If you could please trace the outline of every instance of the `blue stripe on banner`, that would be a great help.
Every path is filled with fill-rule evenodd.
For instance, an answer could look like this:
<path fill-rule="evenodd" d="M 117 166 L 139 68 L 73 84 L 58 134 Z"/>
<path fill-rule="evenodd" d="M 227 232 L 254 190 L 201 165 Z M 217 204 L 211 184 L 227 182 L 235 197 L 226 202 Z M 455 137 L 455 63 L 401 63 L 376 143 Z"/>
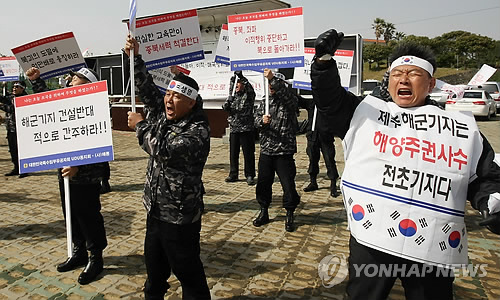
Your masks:
<path fill-rule="evenodd" d="M 295 57 L 284 57 L 265 59 L 240 60 L 236 61 L 231 61 L 231 71 L 244 70 L 261 70 L 265 68 L 287 68 L 304 67 L 304 56 L 297 56 Z"/>
<path fill-rule="evenodd" d="M 464 217 L 464 211 L 457 210 L 433 204 L 416 200 L 411 198 L 404 197 L 389 193 L 366 187 L 352 183 L 342 180 L 343 185 L 349 188 L 362 192 L 398 202 L 415 206 L 434 211 L 455 216 Z"/>
<path fill-rule="evenodd" d="M 61 75 L 69 73 L 71 71 L 76 71 L 86 66 L 85 62 L 80 64 L 74 65 L 65 67 L 48 72 L 40 75 L 40 78 L 45 80 L 46 79 Z"/>
<path fill-rule="evenodd" d="M 8 76 L 4 77 L 0 77 L 0 82 L 15 81 L 19 79 L 19 76 Z"/>
<path fill-rule="evenodd" d="M 215 62 L 218 63 L 224 64 L 225 65 L 229 65 L 230 63 L 230 59 L 226 57 L 220 56 L 216 56 L 215 58 Z"/>
<path fill-rule="evenodd" d="M 296 88 L 306 90 L 312 90 L 311 83 L 312 82 L 306 82 L 298 81 L 294 80 L 293 83 L 292 88 Z"/>
<path fill-rule="evenodd" d="M 155 69 L 179 64 L 198 60 L 203 60 L 204 56 L 203 50 L 199 50 L 191 53 L 188 53 L 176 56 L 169 57 L 147 62 L 146 61 L 146 65 L 147 69 L 151 70 Z"/>
<path fill-rule="evenodd" d="M 62 153 L 23 159 L 21 159 L 19 164 L 20 168 L 20 173 L 26 173 L 61 168 L 67 166 L 75 166 L 110 161 L 114 159 L 113 146 L 104 146 L 106 147 L 101 147 L 82 150 Z"/>

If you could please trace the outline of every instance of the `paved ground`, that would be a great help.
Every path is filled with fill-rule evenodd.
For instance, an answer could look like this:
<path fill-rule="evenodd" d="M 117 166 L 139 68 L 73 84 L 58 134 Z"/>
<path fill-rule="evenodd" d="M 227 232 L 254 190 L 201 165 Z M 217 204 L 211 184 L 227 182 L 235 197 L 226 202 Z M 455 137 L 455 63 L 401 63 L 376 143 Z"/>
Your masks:
<path fill-rule="evenodd" d="M 284 211 L 281 207 L 281 189 L 278 182 L 274 186 L 275 200 L 270 211 L 273 222 L 258 229 L 250 224 L 258 211 L 254 187 L 249 187 L 245 182 L 225 183 L 224 179 L 228 173 L 228 146 L 219 139 L 212 139 L 211 152 L 204 173 L 204 178 L 207 194 L 205 199 L 207 211 L 203 219 L 202 242 L 202 256 L 212 294 L 214 299 L 342 299 L 346 281 L 330 288 L 324 287 L 317 271 L 319 262 L 327 255 L 348 254 L 346 220 L 341 199 L 329 197 L 324 165 L 321 165 L 320 190 L 312 193 L 301 192 L 308 178 L 304 135 L 298 138 L 299 152 L 296 156 L 297 170 L 296 183 L 302 198 L 297 213 L 298 229 L 292 233 L 284 232 Z M 114 131 L 115 161 L 111 163 L 112 176 L 111 181 L 113 191 L 101 198 L 109 245 L 105 252 L 105 269 L 99 280 L 82 287 L 75 281 L 82 269 L 67 273 L 58 273 L 54 266 L 65 259 L 65 229 L 62 216 L 55 172 L 41 172 L 23 179 L 0 176 L 0 291 L 0 299 L 143 299 L 142 288 L 145 277 L 143 250 L 145 211 L 141 202 L 141 196 L 147 156 L 138 148 L 134 133 Z M 500 238 L 475 224 L 480 217 L 469 206 L 466 217 L 469 231 L 469 257 L 473 264 L 487 263 L 487 277 L 460 277 L 455 280 L 455 299 L 500 299 Z M 500 153 L 500 120 L 480 123 L 480 128 Z M 7 173 L 11 168 L 4 128 L 0 128 L 0 174 Z M 177 280 L 171 277 L 171 288 L 166 299 L 180 299 L 181 289 Z M 398 282 L 389 299 L 404 299 L 404 293 Z M 337 141 L 337 157 L 339 169 L 343 170 L 341 147 Z"/>

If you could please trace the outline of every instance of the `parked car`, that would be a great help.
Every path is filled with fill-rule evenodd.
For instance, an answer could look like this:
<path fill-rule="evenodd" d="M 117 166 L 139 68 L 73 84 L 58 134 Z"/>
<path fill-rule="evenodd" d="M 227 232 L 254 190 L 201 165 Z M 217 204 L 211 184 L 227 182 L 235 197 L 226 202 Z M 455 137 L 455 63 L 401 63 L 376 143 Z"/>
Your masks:
<path fill-rule="evenodd" d="M 381 86 L 381 81 L 380 81 L 373 79 L 366 79 L 368 80 L 364 80 L 361 84 L 361 88 L 363 93 L 363 97 L 364 97 L 371 94 L 375 87 L 380 86 Z"/>
<path fill-rule="evenodd" d="M 445 110 L 450 111 L 468 111 L 472 112 L 474 116 L 479 116 L 483 117 L 488 120 L 493 116 L 496 116 L 496 106 L 495 102 L 492 98 L 487 91 L 481 90 L 466 90 L 464 93 L 463 98 L 459 99 L 451 99 L 446 102 Z"/>
<path fill-rule="evenodd" d="M 434 88 L 430 94 L 429 95 L 431 99 L 435 101 L 443 108 L 444 108 L 447 101 L 452 99 L 453 93 L 445 91 L 442 90 L 438 88 Z"/>
<path fill-rule="evenodd" d="M 490 81 L 492 82 L 487 82 L 477 87 L 479 89 L 487 91 L 494 100 L 496 104 L 496 107 L 497 113 L 500 113 L 500 82 L 496 82 Z"/>

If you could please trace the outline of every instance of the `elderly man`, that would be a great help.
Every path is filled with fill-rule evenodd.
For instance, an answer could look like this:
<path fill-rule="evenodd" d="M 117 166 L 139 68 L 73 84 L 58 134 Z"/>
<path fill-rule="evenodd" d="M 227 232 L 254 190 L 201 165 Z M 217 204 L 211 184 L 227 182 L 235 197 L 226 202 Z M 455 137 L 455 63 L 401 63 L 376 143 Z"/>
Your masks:
<path fill-rule="evenodd" d="M 13 83 L 12 94 L 5 96 L 0 96 L 0 109 L 5 111 L 6 121 L 7 137 L 10 155 L 11 155 L 11 160 L 14 165 L 14 167 L 10 172 L 5 174 L 5 176 L 15 176 L 19 174 L 19 178 L 27 177 L 26 173 L 20 175 L 19 173 L 18 156 L 17 132 L 16 127 L 15 108 L 14 103 L 15 97 L 27 95 L 26 91 L 26 83 L 22 80 L 18 80 Z"/>
<path fill-rule="evenodd" d="M 203 211 L 203 193 L 202 172 L 210 150 L 210 132 L 207 117 L 202 108 L 202 101 L 198 93 L 199 87 L 194 79 L 179 72 L 173 67 L 174 78 L 169 84 L 165 96 L 158 90 L 139 53 L 139 46 L 136 40 L 128 37 L 125 47 L 127 55 L 133 50 L 135 55 L 135 83 L 142 101 L 145 105 L 146 113 L 145 120 L 140 113 L 129 112 L 128 126 L 135 130 L 140 145 L 150 156 L 147 170 L 143 201 L 148 213 L 147 217 L 145 247 L 144 251 L 147 275 L 144 291 L 146 299 L 163 299 L 169 287 L 167 281 L 172 271 L 181 283 L 184 299 L 210 299 L 210 293 L 200 255 L 200 241 L 201 219 Z"/>
<path fill-rule="evenodd" d="M 466 198 L 486 218 L 480 223 L 495 233 L 500 233 L 499 199 L 495 193 L 500 192 L 500 167 L 493 162 L 494 152 L 487 140 L 480 134 L 472 114 L 446 112 L 433 104 L 428 96 L 435 84 L 434 71 L 436 67 L 435 57 L 429 49 L 412 43 L 401 43 L 390 57 L 388 90 L 391 98 L 388 102 L 372 97 L 365 98 L 362 102 L 354 95 L 342 88 L 333 54 L 343 38 L 343 34 L 330 30 L 318 37 L 315 43 L 316 57 L 311 70 L 313 95 L 319 110 L 318 128 L 327 134 L 340 136 L 343 140 L 345 163 L 341 186 L 351 234 L 350 245 L 348 294 L 351 299 L 386 299 L 397 277 L 401 279 L 407 299 L 452 299 L 453 267 L 467 264 L 467 234 L 464 221 Z M 365 265 L 376 266 L 378 272 L 373 277 L 362 269 Z"/>

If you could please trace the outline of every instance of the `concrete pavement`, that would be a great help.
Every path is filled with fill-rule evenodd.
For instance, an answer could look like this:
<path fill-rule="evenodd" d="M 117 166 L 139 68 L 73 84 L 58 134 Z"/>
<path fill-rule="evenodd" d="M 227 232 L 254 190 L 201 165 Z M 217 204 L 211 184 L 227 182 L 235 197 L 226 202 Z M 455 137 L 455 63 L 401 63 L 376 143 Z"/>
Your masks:
<path fill-rule="evenodd" d="M 204 216 L 201 238 L 202 257 L 213 299 L 343 299 L 346 280 L 330 288 L 324 287 L 318 273 L 318 264 L 327 255 L 348 255 L 348 240 L 347 221 L 341 198 L 329 197 L 329 182 L 324 164 L 320 165 L 319 190 L 311 193 L 301 192 L 308 179 L 307 170 L 306 141 L 304 136 L 298 136 L 299 152 L 296 156 L 297 171 L 296 184 L 302 198 L 297 213 L 298 230 L 290 234 L 283 229 L 285 212 L 281 207 L 281 188 L 277 180 L 273 186 L 274 196 L 270 211 L 271 223 L 257 229 L 251 224 L 258 211 L 258 205 L 255 200 L 255 186 L 248 186 L 244 180 L 234 183 L 223 182 L 229 171 L 228 156 L 228 145 L 222 143 L 222 139 L 212 139 L 210 155 L 204 173 L 206 212 Z M 102 196 L 102 205 L 109 246 L 104 251 L 105 269 L 97 281 L 82 287 L 76 281 L 81 269 L 66 273 L 58 273 L 55 269 L 56 264 L 64 260 L 66 255 L 65 225 L 63 220 L 55 171 L 40 172 L 24 178 L 0 176 L 0 276 L 0 300 L 7 299 L 143 299 L 142 288 L 146 277 L 143 256 L 143 244 L 145 229 L 145 212 L 141 200 L 147 156 L 138 146 L 134 132 L 113 131 L 116 161 L 111 163 L 111 192 Z M 455 299 L 500 299 L 500 238 L 475 224 L 480 218 L 469 205 L 466 218 L 469 232 L 469 257 L 473 264 L 486 264 L 487 277 L 461 276 L 455 279 Z M 493 121 L 479 121 L 480 128 L 496 150 L 500 152 L 500 122 L 498 117 Z M 0 130 L 0 175 L 11 171 L 11 165 L 4 126 Z M 165 299 L 181 299 L 181 289 L 177 279 L 171 277 L 171 287 Z M 404 292 L 398 280 L 389 299 L 404 299 Z M 336 139 L 337 162 L 340 173 L 344 167 L 340 141 Z"/>

